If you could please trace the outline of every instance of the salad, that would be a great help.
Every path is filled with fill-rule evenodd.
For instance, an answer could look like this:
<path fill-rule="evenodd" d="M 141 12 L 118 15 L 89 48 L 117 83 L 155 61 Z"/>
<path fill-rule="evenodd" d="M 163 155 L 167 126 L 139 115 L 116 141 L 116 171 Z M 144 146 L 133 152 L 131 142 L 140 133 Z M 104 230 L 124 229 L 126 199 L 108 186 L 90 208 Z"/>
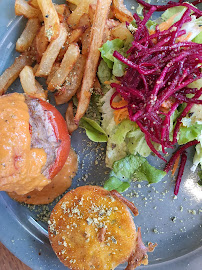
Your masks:
<path fill-rule="evenodd" d="M 166 6 L 153 6 L 141 0 L 137 0 L 140 4 L 131 22 L 121 23 L 125 30 L 123 35 L 118 38 L 111 37 L 100 49 L 102 59 L 99 65 L 97 74 L 103 90 L 103 94 L 94 93 L 91 102 L 91 106 L 97 113 L 96 120 L 87 115 L 81 119 L 80 126 L 86 129 L 86 134 L 91 140 L 99 142 L 107 141 L 106 158 L 106 166 L 112 169 L 109 177 L 104 186 L 108 190 L 115 189 L 120 192 L 125 191 L 130 185 L 131 180 L 135 179 L 139 181 L 146 180 L 150 183 L 159 182 L 171 169 L 173 175 L 179 166 L 174 194 L 177 195 L 187 158 L 186 151 L 191 146 L 195 146 L 195 153 L 191 170 L 194 171 L 202 165 L 202 118 L 201 114 L 202 74 L 201 66 L 202 54 L 202 12 L 193 5 L 188 3 L 172 3 Z M 165 170 L 160 170 L 150 165 L 146 158 L 152 153 L 165 162 Z M 151 18 L 156 11 L 164 11 L 160 18 L 156 19 Z M 174 153 L 167 158 L 169 148 Z"/>

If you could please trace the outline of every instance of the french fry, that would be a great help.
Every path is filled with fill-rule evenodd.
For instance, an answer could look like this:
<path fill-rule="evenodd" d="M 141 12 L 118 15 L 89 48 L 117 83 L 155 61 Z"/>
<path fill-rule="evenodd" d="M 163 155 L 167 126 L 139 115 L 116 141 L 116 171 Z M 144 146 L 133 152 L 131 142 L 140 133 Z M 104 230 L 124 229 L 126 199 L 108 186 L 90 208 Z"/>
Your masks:
<path fill-rule="evenodd" d="M 39 30 L 40 26 L 40 22 L 39 22 L 38 18 L 33 18 L 28 20 L 25 28 L 21 35 L 18 39 L 16 43 L 16 50 L 19 52 L 23 52 L 27 50 L 31 45 L 36 35 Z"/>
<path fill-rule="evenodd" d="M 112 9 L 113 14 L 114 12 L 114 16 L 122 22 L 126 22 L 126 21 L 130 23 L 134 19 L 131 12 L 127 9 L 123 2 L 125 0 L 113 0 Z"/>
<path fill-rule="evenodd" d="M 54 5 L 53 6 L 52 0 L 37 0 L 44 19 L 45 27 L 45 32 L 47 37 L 49 41 L 53 41 L 54 40 L 59 36 L 60 28 L 60 23 L 58 15 Z"/>
<path fill-rule="evenodd" d="M 33 73 L 35 74 L 38 68 L 39 64 L 35 64 L 33 68 Z"/>
<path fill-rule="evenodd" d="M 98 0 L 93 24 L 91 31 L 91 39 L 89 52 L 88 57 L 86 63 L 84 75 L 81 88 L 81 95 L 79 101 L 75 118 L 76 123 L 78 123 L 81 118 L 85 113 L 88 107 L 90 101 L 91 93 L 91 89 L 93 85 L 95 79 L 100 53 L 99 48 L 102 46 L 102 42 L 104 30 L 111 3 L 111 0 Z"/>
<path fill-rule="evenodd" d="M 36 97 L 40 98 L 45 99 L 47 98 L 47 94 L 45 92 L 43 88 L 38 81 L 35 80 L 35 78 L 32 67 L 28 66 L 25 66 L 22 70 L 19 75 L 21 84 L 24 91 L 27 95 L 31 95 L 32 97 Z"/>
<path fill-rule="evenodd" d="M 78 24 L 78 28 L 84 28 L 84 30 L 85 30 L 91 26 L 91 23 L 90 18 L 88 14 L 84 13 L 81 17 Z"/>
<path fill-rule="evenodd" d="M 48 85 L 52 79 L 55 73 L 59 68 L 60 67 L 60 63 L 59 62 L 55 62 L 52 67 L 51 71 L 47 78 L 46 83 Z"/>
<path fill-rule="evenodd" d="M 42 57 L 44 52 L 45 52 L 47 48 L 49 43 L 48 39 L 45 34 L 45 26 L 43 25 L 40 29 L 36 36 L 36 41 L 35 39 L 36 44 L 36 48 L 38 59 L 38 61 L 40 61 Z"/>
<path fill-rule="evenodd" d="M 38 1 L 36 0 L 29 0 L 28 3 L 30 5 L 35 8 L 39 9 Z"/>
<path fill-rule="evenodd" d="M 70 72 L 66 79 L 66 81 L 64 85 L 55 95 L 56 104 L 59 105 L 59 104 L 63 104 L 67 102 L 75 95 L 81 84 L 82 78 L 83 76 L 86 59 L 86 57 L 82 55 L 80 55 L 76 63 L 73 68 Z"/>
<path fill-rule="evenodd" d="M 80 54 L 79 46 L 76 44 L 70 44 L 70 45 L 67 50 L 61 63 L 60 67 L 55 73 L 52 79 L 48 85 L 48 90 L 54 90 L 58 87 L 62 87 L 61 86 L 64 82 L 66 78 L 72 69 L 76 62 Z"/>
<path fill-rule="evenodd" d="M 81 2 L 76 8 L 70 15 L 67 20 L 68 24 L 74 29 L 77 27 L 77 23 L 78 24 L 81 17 L 84 13 L 88 13 L 89 9 L 89 4 L 90 4 L 92 0 L 82 0 Z"/>
<path fill-rule="evenodd" d="M 73 12 L 76 8 L 78 6 L 72 3 L 68 2 L 67 5 L 71 12 Z"/>
<path fill-rule="evenodd" d="M 35 75 L 41 77 L 45 76 L 49 75 L 49 74 L 51 71 L 51 69 L 59 53 L 61 48 L 65 42 L 67 37 L 67 32 L 64 26 L 61 25 L 59 35 L 57 39 L 52 41 L 48 46 L 46 50 L 43 54 L 42 58 L 37 71 Z"/>
<path fill-rule="evenodd" d="M 15 14 L 19 16 L 23 15 L 24 16 L 27 18 L 38 18 L 41 13 L 41 11 L 40 10 L 35 8 L 30 5 L 24 0 L 16 0 L 15 3 Z"/>
<path fill-rule="evenodd" d="M 25 66 L 22 70 L 19 75 L 21 84 L 24 91 L 28 95 L 37 93 L 38 89 L 35 84 L 35 78 L 32 67 L 28 66 Z"/>
<path fill-rule="evenodd" d="M 88 12 L 90 19 L 92 25 L 93 23 L 94 17 L 96 9 L 96 4 L 90 4 L 89 7 L 89 12 Z"/>
<path fill-rule="evenodd" d="M 54 5 L 59 18 L 59 21 L 62 22 L 65 20 L 65 10 L 66 6 L 67 5 L 63 4 L 58 5 L 60 4 L 56 4 Z"/>
<path fill-rule="evenodd" d="M 68 107 L 66 111 L 66 117 L 65 115 L 68 130 L 70 134 L 71 135 L 78 127 L 76 123 L 74 121 L 73 103 L 74 102 L 69 102 L 68 105 Z"/>
<path fill-rule="evenodd" d="M 122 40 L 124 40 L 131 37 L 132 38 L 133 36 L 126 26 L 125 22 L 122 23 L 115 27 L 111 29 L 111 33 L 114 38 L 118 38 Z"/>
<path fill-rule="evenodd" d="M 16 58 L 15 59 L 14 63 L 7 69 L 4 72 L 0 77 L 0 95 L 4 94 L 8 88 L 16 79 L 19 75 L 22 69 L 27 65 L 31 65 L 33 61 L 32 58 L 29 57 L 27 53 L 25 53 Z"/>
<path fill-rule="evenodd" d="M 90 43 L 90 34 L 91 30 L 89 27 L 83 34 L 81 39 L 82 45 L 82 53 L 83 55 L 87 55 L 89 51 Z"/>

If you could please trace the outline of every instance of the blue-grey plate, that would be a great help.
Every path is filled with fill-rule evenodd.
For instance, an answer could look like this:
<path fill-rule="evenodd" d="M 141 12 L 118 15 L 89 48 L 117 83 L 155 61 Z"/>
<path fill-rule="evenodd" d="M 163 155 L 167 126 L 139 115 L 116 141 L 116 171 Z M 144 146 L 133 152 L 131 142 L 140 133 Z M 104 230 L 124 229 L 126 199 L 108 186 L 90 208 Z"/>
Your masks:
<path fill-rule="evenodd" d="M 159 243 L 157 247 L 153 253 L 149 254 L 149 265 L 138 269 L 163 270 L 168 270 L 172 269 L 183 270 L 202 270 L 202 189 L 197 183 L 197 175 L 190 172 L 191 161 L 193 156 L 193 149 L 189 154 L 189 160 L 184 175 L 178 198 L 175 198 L 173 194 L 174 182 L 170 175 L 160 183 L 148 186 L 146 182 L 138 183 L 133 183 L 131 188 L 123 195 L 135 203 L 139 210 L 140 214 L 135 220 L 136 225 L 142 227 L 142 235 L 145 242 L 150 241 Z M 37 207 L 30 209 L 10 199 L 6 193 L 0 191 L 0 241 L 15 255 L 26 264 L 34 270 L 46 270 L 67 269 L 59 261 L 52 250 L 47 235 L 47 223 L 38 220 L 44 218 L 44 207 Z M 79 168 L 77 176 L 73 179 L 72 189 L 80 185 L 93 184 L 102 185 L 107 176 L 107 171 L 104 166 L 105 148 L 105 144 L 96 144 L 89 141 L 81 130 L 77 130 L 72 137 L 72 146 L 79 155 Z M 15 43 L 21 32 L 25 24 L 25 19 L 19 17 L 15 17 L 14 8 L 14 0 L 0 0 L 0 74 L 12 63 L 17 54 L 15 51 Z M 15 80 L 17 81 L 10 87 L 9 92 L 21 91 L 19 80 Z M 163 166 L 156 157 L 150 157 L 150 162 L 154 165 L 159 167 Z M 137 6 L 134 0 L 126 1 L 128 6 Z M 67 105 L 62 105 L 57 108 L 64 114 Z M 120 266 L 116 269 L 124 269 L 124 266 Z"/>

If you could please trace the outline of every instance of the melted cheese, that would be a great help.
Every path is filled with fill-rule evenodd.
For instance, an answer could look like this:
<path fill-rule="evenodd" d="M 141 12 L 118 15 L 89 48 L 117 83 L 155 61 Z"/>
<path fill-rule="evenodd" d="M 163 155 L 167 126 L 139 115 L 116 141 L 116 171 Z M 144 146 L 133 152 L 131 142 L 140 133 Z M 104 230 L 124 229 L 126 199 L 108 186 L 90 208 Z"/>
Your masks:
<path fill-rule="evenodd" d="M 28 106 L 26 105 L 24 95 L 16 93 L 3 96 L 0 99 L 0 191 L 16 192 L 18 194 L 25 194 L 35 189 L 40 190 L 51 181 L 41 174 L 41 170 L 46 162 L 46 152 L 42 149 L 31 148 L 31 136 L 29 132 L 29 117 Z"/>

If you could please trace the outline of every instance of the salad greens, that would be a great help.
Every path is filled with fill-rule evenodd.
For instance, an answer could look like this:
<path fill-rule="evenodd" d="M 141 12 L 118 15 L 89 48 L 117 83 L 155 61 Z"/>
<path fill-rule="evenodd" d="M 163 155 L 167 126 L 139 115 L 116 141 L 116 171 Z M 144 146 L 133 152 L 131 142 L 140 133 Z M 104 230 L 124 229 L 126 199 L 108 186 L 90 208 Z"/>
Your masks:
<path fill-rule="evenodd" d="M 116 77 L 122 77 L 125 72 L 126 65 L 113 56 L 114 51 L 118 51 L 122 56 L 127 56 L 126 52 L 130 47 L 132 43 L 131 39 L 125 40 L 116 39 L 112 40 L 108 40 L 100 49 L 102 59 L 99 65 L 97 74 L 105 94 L 98 99 L 97 104 L 101 113 L 101 126 L 93 120 L 85 117 L 82 120 L 80 126 L 86 129 L 86 134 L 91 140 L 99 142 L 107 142 L 106 159 L 106 166 L 112 168 L 109 179 L 105 183 L 104 188 L 111 190 L 115 189 L 121 193 L 128 188 L 132 180 L 142 181 L 146 180 L 150 183 L 157 183 L 167 174 L 163 171 L 159 170 L 150 165 L 146 159 L 150 155 L 151 150 L 146 141 L 145 136 L 136 123 L 127 119 L 116 125 L 114 118 L 114 111 L 109 104 L 114 91 L 109 85 L 105 86 L 105 82 L 111 82 L 116 81 Z M 193 161 L 192 171 L 197 168 L 198 164 L 202 164 L 202 105 L 194 105 L 186 117 L 182 118 L 182 124 L 179 131 L 177 139 L 180 145 L 197 139 L 200 143 L 196 146 L 196 152 Z M 177 6 L 168 9 L 162 14 L 160 19 L 154 20 L 149 20 L 146 25 L 148 29 L 155 30 L 156 25 L 164 22 L 168 22 L 172 25 L 181 19 L 187 8 L 183 6 Z M 187 41 L 191 41 L 202 44 L 202 17 L 197 18 L 192 12 L 190 21 L 183 24 L 181 29 L 186 31 L 185 37 L 188 37 Z M 176 124 L 176 120 L 187 105 L 182 103 L 170 117 L 170 122 L 169 137 L 173 137 L 173 130 Z M 189 87 L 201 89 L 202 85 L 202 78 L 189 85 Z M 128 27 L 132 34 L 136 29 L 137 25 L 135 19 Z M 152 142 L 156 150 L 161 151 L 161 145 Z M 139 5 L 137 12 L 141 15 L 143 6 Z"/>
<path fill-rule="evenodd" d="M 110 178 L 105 182 L 104 188 L 108 190 L 112 190 L 115 189 L 118 191 L 122 190 L 122 192 L 127 189 L 130 185 L 130 183 L 133 179 L 137 181 L 148 181 L 148 183 L 156 183 L 160 181 L 166 174 L 166 172 L 157 169 L 150 165 L 146 159 L 140 156 L 134 155 L 128 155 L 126 157 L 114 162 L 113 165 L 112 170 L 110 174 Z"/>

